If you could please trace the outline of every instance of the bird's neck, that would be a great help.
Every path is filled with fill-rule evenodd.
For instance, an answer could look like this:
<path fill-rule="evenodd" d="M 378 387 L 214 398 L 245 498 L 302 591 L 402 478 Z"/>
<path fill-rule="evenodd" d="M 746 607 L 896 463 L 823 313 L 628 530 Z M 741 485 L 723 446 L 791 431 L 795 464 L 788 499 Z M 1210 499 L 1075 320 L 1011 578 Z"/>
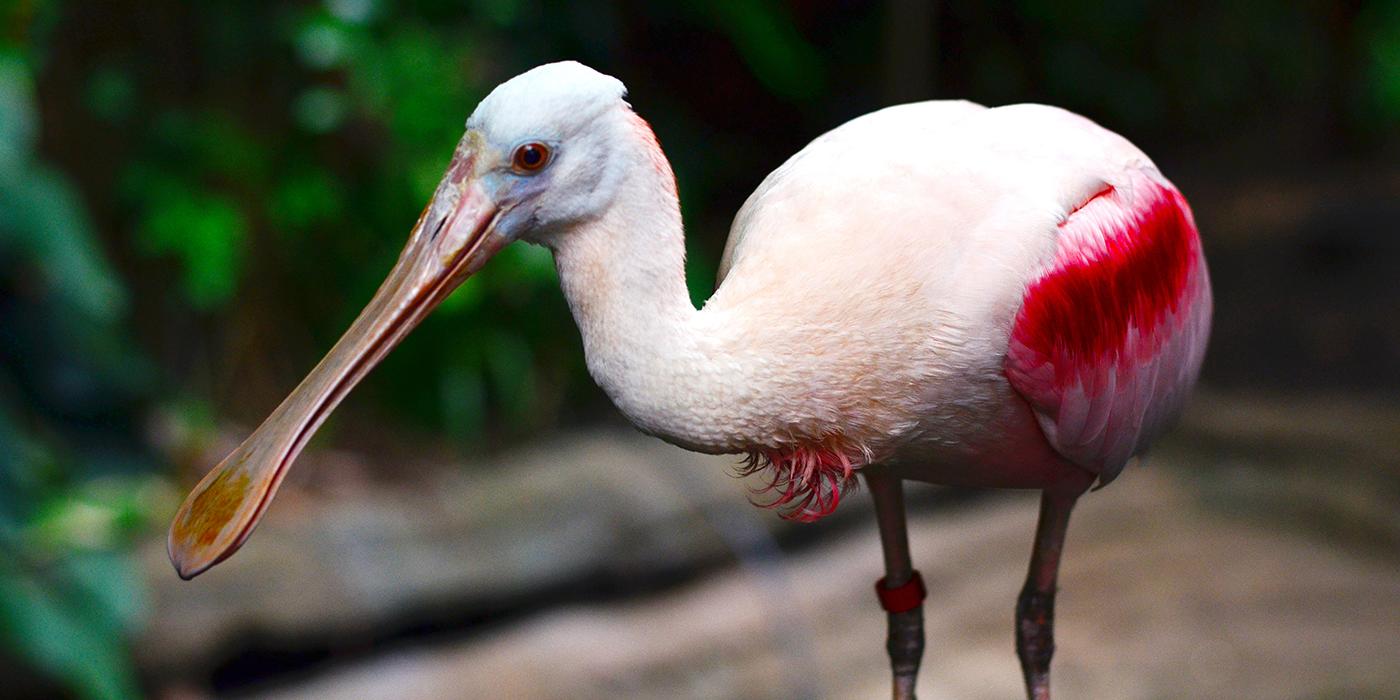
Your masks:
<path fill-rule="evenodd" d="M 735 374 L 740 373 L 723 331 L 691 303 L 686 285 L 684 232 L 672 173 L 659 149 L 643 140 L 617 191 L 613 204 L 603 215 L 561 234 L 552 243 L 562 288 L 581 333 L 590 373 L 623 413 L 643 430 L 688 448 L 708 452 L 738 452 L 751 448 L 757 437 L 727 409 L 743 401 Z"/>

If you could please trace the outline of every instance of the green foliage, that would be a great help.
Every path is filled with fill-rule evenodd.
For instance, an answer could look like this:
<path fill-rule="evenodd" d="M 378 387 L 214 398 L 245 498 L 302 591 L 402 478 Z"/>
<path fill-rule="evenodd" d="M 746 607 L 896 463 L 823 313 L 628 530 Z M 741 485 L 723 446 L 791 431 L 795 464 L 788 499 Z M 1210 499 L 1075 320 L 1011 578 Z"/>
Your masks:
<path fill-rule="evenodd" d="M 195 14 L 201 35 L 250 52 L 285 52 L 300 62 L 301 70 L 270 77 L 257 64 L 220 51 L 220 72 L 208 76 L 212 89 L 173 103 L 129 82 L 121 68 L 109 68 L 89 81 L 88 101 L 96 117 L 119 120 L 130 111 L 154 116 L 129 124 L 139 146 L 117 177 L 134 252 L 179 271 L 177 287 L 190 311 L 223 319 L 249 316 L 246 304 L 268 305 L 266 296 L 239 294 L 252 287 L 279 288 L 286 316 L 306 321 L 311 341 L 298 350 L 304 364 L 331 344 L 387 272 L 415 217 L 439 181 L 466 114 L 489 86 L 481 69 L 480 37 L 469 23 L 430 20 L 449 8 L 388 6 L 365 0 L 279 8 L 231 17 L 215 7 Z M 490 423 L 525 427 L 534 419 L 539 363 L 559 364 L 558 356 L 533 354 L 527 349 L 549 341 L 568 320 L 558 299 L 532 310 L 523 306 L 528 299 L 555 293 L 553 267 L 546 254 L 520 247 L 507 250 L 488 270 L 452 295 L 439 313 L 361 390 L 405 416 L 447 428 L 462 438 L 476 436 Z M 257 103 L 229 104 L 222 96 L 251 82 L 270 97 Z M 493 24 L 518 20 L 516 4 L 495 1 L 480 8 Z M 502 315 L 510 308 L 538 317 L 526 324 Z M 219 355 L 210 371 L 235 360 Z"/>
<path fill-rule="evenodd" d="M 160 190 L 149 204 L 140 226 L 139 250 L 149 253 L 171 253 L 180 257 L 184 270 L 184 286 L 191 303 L 200 308 L 210 308 L 228 300 L 235 290 L 246 233 L 246 223 L 240 210 L 226 198 L 184 187 L 177 182 L 170 182 L 168 188 Z"/>
<path fill-rule="evenodd" d="M 0 564 L 0 631 L 36 662 L 67 679 L 84 696 L 94 698 L 134 698 L 139 696 L 123 641 L 142 612 L 141 585 L 133 564 L 127 557 L 110 552 L 72 554 L 47 567 L 33 566 L 27 571 L 15 565 L 25 560 L 8 558 Z"/>
<path fill-rule="evenodd" d="M 1368 112 L 1375 114 L 1379 121 L 1389 126 L 1400 124 L 1400 2 L 1378 2 L 1370 5 L 1363 14 L 1359 22 L 1365 37 L 1365 73 L 1370 101 Z"/>
<path fill-rule="evenodd" d="M 28 71 L 21 58 L 15 51 L 0 52 L 0 166 L 4 172 L 13 174 L 27 160 L 37 135 L 36 113 Z"/>
<path fill-rule="evenodd" d="M 18 55 L 0 55 L 0 200 L 6 204 L 0 208 L 0 251 L 7 247 L 33 261 L 66 302 L 93 316 L 104 317 L 124 311 L 125 299 L 121 285 L 95 254 L 96 245 L 82 207 L 64 178 L 50 168 L 31 161 L 31 154 L 37 135 L 35 106 L 27 69 Z"/>
<path fill-rule="evenodd" d="M 309 164 L 301 168 L 290 171 L 274 184 L 267 205 L 267 214 L 270 225 L 284 239 L 293 236 L 303 236 L 314 227 L 327 225 L 338 221 L 346 208 L 343 193 L 328 170 Z"/>
<path fill-rule="evenodd" d="M 0 215 L 0 280 L 28 280 L 31 284 L 3 283 L 11 295 L 0 353 L 0 507 L 0 641 L 88 698 L 133 698 L 139 695 L 126 643 L 145 612 L 142 586 L 129 550 L 131 535 L 147 526 L 152 513 L 164 510 L 157 494 L 168 491 L 159 481 L 126 473 L 98 474 L 121 468 L 106 457 L 69 447 L 72 416 L 93 409 L 93 398 L 102 402 L 131 393 L 147 374 L 119 329 L 128 301 L 121 281 L 106 264 L 83 205 L 67 178 L 34 156 L 39 131 L 33 85 L 25 58 L 11 48 L 0 54 Z"/>
<path fill-rule="evenodd" d="M 194 307 L 205 311 L 226 304 L 237 288 L 247 247 L 248 223 L 244 209 L 218 186 L 223 183 L 258 183 L 266 180 L 270 165 L 266 147 L 223 113 L 211 112 L 195 116 L 180 112 L 168 112 L 156 121 L 151 135 L 155 146 L 150 161 L 135 161 L 124 175 L 123 190 L 140 212 L 136 226 L 136 251 L 153 256 L 171 255 L 181 263 L 183 292 Z"/>

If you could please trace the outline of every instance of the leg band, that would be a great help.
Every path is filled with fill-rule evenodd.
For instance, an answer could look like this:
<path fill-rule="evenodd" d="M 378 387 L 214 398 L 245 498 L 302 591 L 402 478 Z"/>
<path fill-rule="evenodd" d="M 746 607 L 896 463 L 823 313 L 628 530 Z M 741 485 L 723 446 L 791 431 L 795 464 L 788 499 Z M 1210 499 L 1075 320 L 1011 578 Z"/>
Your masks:
<path fill-rule="evenodd" d="M 881 607 L 889 613 L 903 613 L 920 607 L 926 596 L 926 589 L 919 572 L 915 570 L 909 580 L 900 586 L 888 589 L 885 585 L 886 578 L 881 578 L 875 585 L 876 591 Z"/>

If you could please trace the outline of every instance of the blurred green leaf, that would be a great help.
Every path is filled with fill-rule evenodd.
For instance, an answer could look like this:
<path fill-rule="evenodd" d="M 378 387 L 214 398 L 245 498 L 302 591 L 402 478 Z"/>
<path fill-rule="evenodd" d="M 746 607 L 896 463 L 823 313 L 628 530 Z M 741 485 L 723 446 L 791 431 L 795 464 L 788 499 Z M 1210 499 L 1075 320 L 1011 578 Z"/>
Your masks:
<path fill-rule="evenodd" d="M 349 56 L 351 39 L 343 24 L 328 17 L 313 14 L 312 18 L 296 35 L 296 46 L 303 61 L 312 68 L 324 70 L 340 66 Z"/>
<path fill-rule="evenodd" d="M 140 579 L 131 562 L 113 553 L 89 553 L 70 556 L 27 574 L 15 568 L 18 563 L 9 557 L 0 558 L 0 638 L 42 666 L 71 681 L 84 698 L 109 700 L 141 697 L 127 657 L 124 640 L 145 604 L 140 587 Z"/>
<path fill-rule="evenodd" d="M 514 423 L 527 421 L 533 407 L 535 394 L 533 361 L 534 357 L 531 347 L 521 336 L 511 332 L 499 331 L 492 333 L 485 344 L 486 350 L 485 363 L 492 390 L 503 408 L 507 418 Z"/>
<path fill-rule="evenodd" d="M 520 0 L 475 0 L 473 6 L 490 21 L 501 27 L 509 27 L 516 23 L 520 18 L 522 11 Z"/>
<path fill-rule="evenodd" d="M 38 508 L 30 519 L 27 528 L 37 552 L 98 551 L 119 548 L 142 528 L 162 525 L 155 517 L 173 512 L 178 505 L 179 495 L 173 492 L 168 483 L 155 478 L 107 477 L 84 482 L 77 487 L 64 490 Z"/>
<path fill-rule="evenodd" d="M 301 231 L 315 224 L 336 222 L 343 214 L 345 203 L 339 186 L 325 169 L 314 166 L 293 170 L 284 176 L 273 191 L 267 206 L 269 220 L 276 229 L 287 231 Z"/>
<path fill-rule="evenodd" d="M 0 275 L 22 270 L 40 284 L 6 303 L 5 353 L 32 353 L 18 374 L 7 364 L 0 364 L 0 642 L 89 698 L 134 698 L 140 696 L 125 641 L 145 610 L 140 581 L 124 553 L 94 547 L 79 552 L 62 540 L 43 541 L 43 503 L 71 504 L 72 487 L 95 462 L 69 452 L 63 418 L 49 413 L 54 406 L 81 411 L 75 386 L 95 383 L 103 394 L 122 395 L 120 384 L 108 384 L 118 374 L 100 369 L 129 356 L 118 328 L 127 301 L 120 282 L 109 267 L 89 223 L 84 204 L 63 174 L 37 161 L 31 151 L 38 114 L 24 64 L 8 53 L 0 61 L 0 260 Z M 23 383 L 36 388 L 39 372 L 59 380 L 46 385 L 43 403 L 14 398 Z M 80 512 L 69 520 L 72 535 L 87 535 Z M 48 343 L 58 343 L 62 352 L 46 352 Z M 118 544 L 110 537 L 102 545 Z"/>
<path fill-rule="evenodd" d="M 477 308 L 486 297 L 487 285 L 479 280 L 469 280 L 451 293 L 442 303 L 439 308 L 438 313 L 444 316 L 452 316 L 471 311 Z"/>
<path fill-rule="evenodd" d="M 270 146 L 252 133 L 233 116 L 221 111 L 213 111 L 201 115 L 193 121 L 191 137 L 192 155 L 202 170 L 208 173 L 227 177 L 231 183 L 260 183 L 267 179 L 270 168 Z"/>
<path fill-rule="evenodd" d="M 37 135 L 37 109 L 33 97 L 33 88 L 22 60 L 12 54 L 0 54 L 0 202 L 0 252 L 12 247 L 39 269 L 50 288 L 75 310 L 100 323 L 122 315 L 127 300 L 117 279 L 106 266 L 86 215 L 86 209 L 61 173 L 31 161 L 30 150 Z"/>
<path fill-rule="evenodd" d="M 360 24 L 372 21 L 379 12 L 379 2 L 375 0 L 327 0 L 326 5 L 330 12 L 338 18 L 346 22 Z"/>
<path fill-rule="evenodd" d="M 30 496 L 42 488 L 53 467 L 51 455 L 41 441 L 34 438 L 17 419 L 16 412 L 6 403 L 6 393 L 0 390 L 0 530 L 0 546 L 18 539 L 22 519 L 32 507 Z"/>
<path fill-rule="evenodd" d="M 235 290 L 241 267 L 247 227 L 243 214 L 232 202 L 220 196 L 198 191 L 173 183 L 150 206 L 140 225 L 140 241 L 143 251 L 152 254 L 173 254 L 181 260 L 184 271 L 183 281 L 186 293 L 194 306 L 207 309 L 227 300 Z"/>
<path fill-rule="evenodd" d="M 126 298 L 118 281 L 106 264 L 87 218 L 87 211 L 67 181 L 59 172 L 31 161 L 36 131 L 34 89 L 21 58 L 10 53 L 0 53 L 0 201 L 0 252 L 11 247 L 42 270 L 43 278 L 65 302 L 95 321 L 110 321 L 125 312 Z"/>
<path fill-rule="evenodd" d="M 28 159 L 37 133 L 37 111 L 34 104 L 33 87 L 30 82 L 27 69 L 19 56 L 0 48 L 0 177 L 14 176 Z"/>
<path fill-rule="evenodd" d="M 448 367 L 443 373 L 440 383 L 440 396 L 444 425 L 450 434 L 459 439 L 468 440 L 479 436 L 487 415 L 487 399 L 485 387 L 481 373 L 460 363 Z"/>
<path fill-rule="evenodd" d="M 1400 122 L 1400 2 L 1372 3 L 1359 23 L 1364 30 L 1368 63 L 1366 77 L 1372 99 L 1384 119 L 1392 125 Z"/>
<path fill-rule="evenodd" d="M 95 70 L 88 81 L 85 98 L 88 108 L 104 120 L 111 122 L 121 121 L 129 117 L 136 107 L 135 85 L 129 71 L 121 67 L 109 65 Z"/>
<path fill-rule="evenodd" d="M 298 124 L 312 133 L 324 133 L 332 131 L 340 126 L 347 114 L 347 101 L 339 91 L 324 87 L 315 87 L 307 90 L 298 98 L 294 107 Z"/>
<path fill-rule="evenodd" d="M 10 179 L 0 174 L 0 197 L 6 204 L 4 213 L 0 215 L 0 251 L 9 243 L 41 270 L 45 281 L 56 295 L 91 321 L 104 322 L 120 317 L 125 312 L 127 300 L 121 285 L 104 260 L 86 215 L 86 210 L 69 184 L 58 172 L 40 165 L 29 165 L 21 177 Z"/>
<path fill-rule="evenodd" d="M 417 155 L 428 151 L 434 157 L 443 157 L 461 135 L 462 124 L 475 96 L 462 76 L 462 67 L 471 49 L 471 43 L 460 36 L 450 42 L 440 34 L 418 24 L 404 23 L 381 39 L 358 47 L 349 76 L 351 93 L 358 104 L 389 127 L 395 138 Z"/>

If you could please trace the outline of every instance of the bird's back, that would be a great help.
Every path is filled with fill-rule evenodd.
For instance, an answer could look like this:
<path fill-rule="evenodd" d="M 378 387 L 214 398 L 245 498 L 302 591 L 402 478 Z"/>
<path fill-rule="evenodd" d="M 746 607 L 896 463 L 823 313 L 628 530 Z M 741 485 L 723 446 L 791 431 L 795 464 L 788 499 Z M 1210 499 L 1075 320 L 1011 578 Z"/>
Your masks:
<path fill-rule="evenodd" d="M 989 109 L 972 103 L 939 101 L 891 107 L 850 121 L 814 141 L 767 177 L 737 214 L 721 266 L 719 289 L 705 308 L 730 317 L 766 319 L 744 331 L 792 348 L 788 372 L 812 374 L 812 401 L 850 424 L 853 411 L 871 435 L 861 437 L 864 443 L 884 441 L 894 458 L 952 460 L 961 453 L 976 465 L 1047 458 L 1036 451 L 1048 440 L 1056 454 L 1095 471 L 1113 471 L 1146 440 L 1142 416 L 1119 418 L 1123 430 L 1135 426 L 1143 439 L 1113 436 L 1116 447 L 1085 451 L 1082 445 L 1056 444 L 1060 397 L 1021 380 L 1007 366 L 1007 347 L 1029 295 L 1062 253 L 1064 229 L 1081 206 L 1108 188 L 1120 187 L 1124 203 L 1147 182 L 1174 191 L 1145 155 L 1126 140 L 1073 113 L 1035 104 Z M 1180 383 L 1193 382 L 1203 335 L 1188 350 L 1177 349 Z M 861 379 L 849 393 L 814 376 L 819 373 Z M 1119 412 L 1146 411 L 1150 395 L 1131 399 Z"/>

